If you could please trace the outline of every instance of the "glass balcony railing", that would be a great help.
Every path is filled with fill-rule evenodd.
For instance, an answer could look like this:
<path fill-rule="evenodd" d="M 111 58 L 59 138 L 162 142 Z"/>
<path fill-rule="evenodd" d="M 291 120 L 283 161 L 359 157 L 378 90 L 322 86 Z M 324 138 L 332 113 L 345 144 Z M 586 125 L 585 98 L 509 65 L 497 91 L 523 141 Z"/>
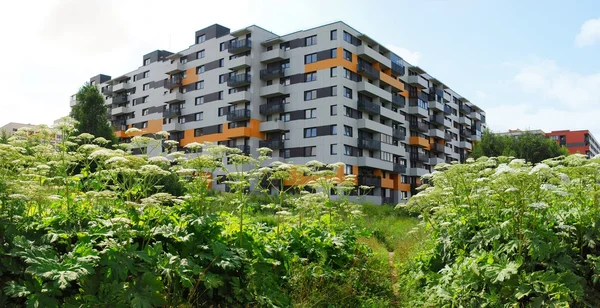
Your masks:
<path fill-rule="evenodd" d="M 364 138 L 359 138 L 358 141 L 358 146 L 359 148 L 363 148 L 371 150 L 380 150 L 381 148 L 381 142 L 377 140 L 370 139 Z"/>
<path fill-rule="evenodd" d="M 233 122 L 237 121 L 241 121 L 250 119 L 251 115 L 251 111 L 247 109 L 241 109 L 243 110 L 238 110 L 232 111 L 227 114 L 227 121 L 231 121 Z"/>
<path fill-rule="evenodd" d="M 380 114 L 381 106 L 378 105 L 363 99 L 359 99 L 357 103 L 357 108 L 358 110 L 366 112 L 370 114 L 374 114 L 376 115 Z"/>
<path fill-rule="evenodd" d="M 262 115 L 271 115 L 277 113 L 283 113 L 285 110 L 285 104 L 281 103 L 272 103 L 270 104 L 264 104 L 259 106 L 259 113 Z"/>
<path fill-rule="evenodd" d="M 229 52 L 234 54 L 236 53 L 240 53 L 251 49 L 251 40 L 249 39 L 239 39 L 230 43 L 229 46 L 228 50 Z"/>

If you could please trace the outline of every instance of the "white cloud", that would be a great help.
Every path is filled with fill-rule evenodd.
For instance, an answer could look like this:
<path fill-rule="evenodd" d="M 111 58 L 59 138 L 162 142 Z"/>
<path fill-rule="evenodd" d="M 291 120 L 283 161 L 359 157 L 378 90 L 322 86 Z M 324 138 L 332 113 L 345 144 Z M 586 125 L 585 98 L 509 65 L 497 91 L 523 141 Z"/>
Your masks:
<path fill-rule="evenodd" d="M 596 43 L 600 43 L 600 18 L 596 19 L 591 19 L 586 21 L 582 26 L 580 31 L 577 35 L 575 39 L 575 43 L 577 47 L 584 47 L 596 44 Z"/>
<path fill-rule="evenodd" d="M 385 45 L 386 47 L 412 65 L 419 65 L 419 62 L 422 56 L 420 52 L 413 52 L 406 48 L 397 46 L 391 44 L 389 45 Z"/>

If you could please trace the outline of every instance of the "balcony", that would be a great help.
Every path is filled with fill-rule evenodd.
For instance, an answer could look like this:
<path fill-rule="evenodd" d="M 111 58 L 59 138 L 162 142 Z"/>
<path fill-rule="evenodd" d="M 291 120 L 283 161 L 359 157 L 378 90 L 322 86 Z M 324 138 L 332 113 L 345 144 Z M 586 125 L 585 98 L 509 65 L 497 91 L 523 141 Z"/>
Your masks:
<path fill-rule="evenodd" d="M 472 142 L 480 142 L 482 139 L 480 132 L 479 134 L 472 134 L 471 138 L 472 140 Z"/>
<path fill-rule="evenodd" d="M 285 129 L 285 122 L 280 120 L 277 120 L 273 121 L 261 122 L 259 126 L 259 131 L 262 132 L 267 132 L 284 131 Z"/>
<path fill-rule="evenodd" d="M 419 75 L 415 75 L 411 76 L 407 76 L 407 83 L 418 88 L 425 89 L 427 89 L 429 85 L 428 81 L 423 77 Z"/>
<path fill-rule="evenodd" d="M 259 106 L 259 113 L 262 115 L 270 115 L 278 113 L 283 113 L 285 110 L 285 104 L 281 103 L 273 103 L 271 104 L 264 104 Z"/>
<path fill-rule="evenodd" d="M 419 153 L 410 153 L 410 159 L 413 161 L 419 161 L 424 163 L 428 163 L 429 161 L 429 157 L 427 154 Z"/>
<path fill-rule="evenodd" d="M 429 118 L 429 114 L 428 105 L 423 101 L 419 99 L 415 98 L 411 98 L 410 101 L 409 106 L 407 110 L 407 113 L 418 117 Z"/>
<path fill-rule="evenodd" d="M 429 124 L 422 122 L 411 122 L 409 127 L 410 127 L 411 130 L 415 130 L 417 131 L 429 133 Z"/>
<path fill-rule="evenodd" d="M 430 173 L 428 169 L 422 168 L 408 168 L 406 174 L 408 176 L 418 176 L 420 177 L 426 174 Z"/>
<path fill-rule="evenodd" d="M 471 135 L 470 131 L 464 128 L 460 128 L 459 131 L 459 135 L 464 138 L 470 138 L 471 136 Z"/>
<path fill-rule="evenodd" d="M 458 123 L 461 124 L 465 125 L 470 126 L 472 123 L 471 119 L 468 118 L 463 116 L 460 116 L 458 120 Z"/>
<path fill-rule="evenodd" d="M 364 175 L 359 175 L 358 178 L 358 185 L 361 186 L 365 185 L 363 186 L 381 187 L 381 177 L 376 176 Z"/>
<path fill-rule="evenodd" d="M 474 111 L 470 113 L 472 114 L 470 115 L 472 119 L 479 121 L 481 121 L 481 115 L 482 117 L 481 113 L 477 112 L 478 111 Z"/>
<path fill-rule="evenodd" d="M 406 171 L 406 166 L 401 164 L 394 164 L 393 167 L 393 172 L 398 173 L 405 173 Z"/>
<path fill-rule="evenodd" d="M 444 105 L 444 110 L 443 110 L 445 114 L 449 115 L 452 114 L 452 108 L 450 106 L 446 105 Z"/>
<path fill-rule="evenodd" d="M 239 91 L 237 92 L 228 94 L 227 97 L 227 102 L 230 104 L 235 104 L 243 102 L 249 102 L 251 99 L 251 95 L 250 91 Z"/>
<path fill-rule="evenodd" d="M 182 109 L 180 108 L 176 108 L 174 109 L 167 109 L 163 111 L 163 118 L 172 118 L 181 116 L 182 112 Z"/>
<path fill-rule="evenodd" d="M 165 73 L 170 75 L 173 74 L 179 73 L 185 71 L 185 65 L 176 59 L 177 60 L 172 61 L 171 63 L 167 64 L 167 67 Z"/>
<path fill-rule="evenodd" d="M 462 141 L 460 142 L 459 143 L 459 148 L 463 148 L 468 150 L 472 150 L 472 144 L 470 142 L 466 141 Z"/>
<path fill-rule="evenodd" d="M 125 114 L 130 112 L 129 111 L 128 107 L 116 107 L 111 109 L 111 115 L 114 116 Z"/>
<path fill-rule="evenodd" d="M 111 96 L 113 93 L 113 87 L 111 86 L 107 86 L 102 89 L 102 94 L 107 96 Z"/>
<path fill-rule="evenodd" d="M 182 124 L 176 121 L 172 121 L 171 123 L 163 124 L 163 130 L 168 132 L 183 131 L 184 131 L 183 126 Z"/>
<path fill-rule="evenodd" d="M 358 120 L 357 127 L 358 129 L 363 130 L 369 131 L 375 133 L 381 133 L 389 135 L 393 134 L 392 133 L 392 127 L 390 126 L 385 125 L 375 121 L 370 120 L 367 118 L 363 118 Z"/>
<path fill-rule="evenodd" d="M 251 40 L 249 39 L 239 39 L 230 43 L 229 45 L 228 52 L 234 54 L 239 53 L 247 51 L 251 49 Z"/>
<path fill-rule="evenodd" d="M 165 83 L 164 87 L 168 89 L 171 89 L 182 86 L 182 78 L 172 78 L 168 80 Z"/>
<path fill-rule="evenodd" d="M 391 65 L 391 69 L 393 73 L 399 76 L 404 76 L 406 71 L 405 66 L 392 62 Z"/>
<path fill-rule="evenodd" d="M 251 74 L 249 73 L 244 73 L 242 74 L 238 74 L 230 77 L 228 81 L 227 80 L 227 85 L 230 87 L 238 87 L 250 84 L 251 82 Z"/>
<path fill-rule="evenodd" d="M 377 150 L 377 151 L 381 150 L 381 142 L 377 140 L 370 139 L 364 138 L 358 138 L 358 147 L 360 148 L 372 150 Z"/>
<path fill-rule="evenodd" d="M 178 91 L 172 91 L 172 92 L 164 94 L 163 97 L 163 101 L 168 104 L 178 102 L 184 101 L 183 96 L 183 94 Z"/>
<path fill-rule="evenodd" d="M 366 167 L 384 170 L 388 171 L 392 171 L 393 169 L 393 163 L 376 158 L 367 156 L 363 156 L 358 158 L 358 166 L 361 167 Z"/>
<path fill-rule="evenodd" d="M 436 143 L 431 143 L 430 146 L 430 150 L 433 151 L 444 153 L 445 151 L 445 146 L 444 144 Z"/>
<path fill-rule="evenodd" d="M 357 47 L 357 55 L 363 58 L 367 59 L 371 62 L 377 62 L 381 64 L 384 68 L 389 68 L 393 65 L 392 64 L 391 60 L 378 52 L 371 48 L 366 44 L 363 44 Z"/>
<path fill-rule="evenodd" d="M 131 84 L 130 84 L 126 82 L 122 82 L 114 85 L 112 87 L 113 92 L 116 93 L 123 92 L 128 90 L 131 88 Z"/>
<path fill-rule="evenodd" d="M 275 68 L 267 69 L 262 69 L 260 72 L 260 79 L 263 80 L 271 80 L 277 78 L 281 78 L 285 76 L 285 69 L 280 67 Z"/>
<path fill-rule="evenodd" d="M 285 51 L 279 48 L 274 48 L 273 50 L 267 51 L 261 54 L 260 61 L 263 63 L 270 63 L 280 61 L 285 59 Z"/>
<path fill-rule="evenodd" d="M 397 129 L 393 129 L 392 132 L 392 137 L 399 140 L 405 140 L 406 136 L 406 134 L 405 130 Z"/>
<path fill-rule="evenodd" d="M 442 112 L 444 112 L 444 108 L 446 106 L 442 103 L 438 101 L 434 100 L 429 100 L 428 104 L 429 108 Z"/>
<path fill-rule="evenodd" d="M 436 156 L 430 158 L 430 165 L 434 166 L 439 164 L 444 163 L 446 162 L 445 158 L 441 158 Z"/>
<path fill-rule="evenodd" d="M 406 103 L 406 100 L 404 96 L 396 94 L 392 94 L 392 105 L 393 105 L 398 108 L 404 108 Z"/>
<path fill-rule="evenodd" d="M 242 154 L 246 155 L 250 155 L 251 150 L 249 145 L 238 145 L 234 146 L 230 146 L 230 148 L 236 149 L 240 150 Z"/>
<path fill-rule="evenodd" d="M 283 85 L 279 84 L 274 84 L 267 86 L 261 87 L 259 92 L 261 97 L 271 97 L 275 96 L 284 95 L 285 93 L 285 88 Z"/>
<path fill-rule="evenodd" d="M 472 110 L 473 109 L 468 106 L 464 104 L 460 104 L 459 107 L 459 112 L 463 113 L 468 114 L 470 115 L 472 111 Z"/>
<path fill-rule="evenodd" d="M 442 139 L 446 138 L 445 137 L 444 131 L 443 131 L 440 129 L 435 128 L 431 128 L 429 131 L 429 133 L 430 137 L 434 137 Z"/>
<path fill-rule="evenodd" d="M 231 70 L 237 70 L 246 68 L 251 66 L 251 58 L 248 56 L 241 56 L 243 57 L 239 57 L 229 60 L 228 67 Z"/>
<path fill-rule="evenodd" d="M 387 101 L 391 102 L 392 100 L 392 96 L 391 92 L 389 92 L 374 85 L 366 81 L 358 82 L 358 86 L 357 91 L 360 93 L 367 94 L 371 96 L 374 96 L 379 97 Z"/>
<path fill-rule="evenodd" d="M 394 205 L 398 202 L 396 202 L 394 197 L 382 197 L 382 204 L 393 205 Z"/>
<path fill-rule="evenodd" d="M 445 132 L 444 137 L 445 140 L 447 141 L 451 141 L 453 139 L 453 135 L 451 133 Z"/>
<path fill-rule="evenodd" d="M 359 62 L 357 65 L 357 72 L 365 77 L 369 79 L 379 79 L 380 77 L 380 72 L 378 71 L 373 67 L 371 65 L 364 62 Z"/>
<path fill-rule="evenodd" d="M 236 121 L 240 121 L 249 120 L 251 116 L 251 111 L 247 109 L 243 109 L 239 110 L 236 110 L 232 111 L 227 114 L 227 121 L 236 122 Z"/>
<path fill-rule="evenodd" d="M 445 120 L 444 117 L 437 115 L 433 115 L 431 116 L 430 117 L 430 122 L 439 125 L 443 125 L 445 124 Z"/>
<path fill-rule="evenodd" d="M 280 149 L 284 148 L 284 141 L 280 140 L 260 140 L 259 143 L 259 147 L 262 148 L 264 147 L 272 149 Z"/>
<path fill-rule="evenodd" d="M 76 94 L 72 95 L 70 97 L 70 106 L 72 107 L 76 105 L 77 104 L 76 95 Z"/>
<path fill-rule="evenodd" d="M 361 111 L 363 111 L 369 114 L 378 115 L 380 114 L 380 110 L 381 106 L 378 105 L 363 99 L 359 99 L 357 103 L 357 109 Z"/>
<path fill-rule="evenodd" d="M 409 145 L 412 145 L 425 148 L 429 148 L 430 145 L 428 140 L 426 138 L 415 136 L 411 136 L 409 139 Z"/>
<path fill-rule="evenodd" d="M 126 94 L 122 94 L 114 97 L 112 101 L 113 104 L 117 104 L 124 103 L 128 101 L 128 96 Z"/>

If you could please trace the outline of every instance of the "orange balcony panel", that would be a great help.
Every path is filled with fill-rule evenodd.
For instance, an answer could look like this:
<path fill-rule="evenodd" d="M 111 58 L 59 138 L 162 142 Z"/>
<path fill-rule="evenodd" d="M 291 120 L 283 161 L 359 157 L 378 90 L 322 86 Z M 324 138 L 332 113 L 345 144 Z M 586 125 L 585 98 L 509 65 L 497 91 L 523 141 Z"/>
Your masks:
<path fill-rule="evenodd" d="M 382 178 L 381 181 L 381 187 L 384 188 L 394 189 L 394 180 L 390 178 Z"/>
<path fill-rule="evenodd" d="M 395 90 L 396 91 L 405 91 L 405 89 L 403 83 L 389 75 L 385 73 L 381 72 L 380 75 L 380 80 L 392 86 Z"/>
<path fill-rule="evenodd" d="M 430 149 L 429 141 L 425 138 L 415 136 L 411 136 L 409 139 L 409 144 L 417 146 L 422 147 L 428 150 Z"/>
<path fill-rule="evenodd" d="M 128 136 L 125 133 L 125 131 L 115 131 L 115 133 L 116 137 L 121 138 L 125 138 Z"/>
<path fill-rule="evenodd" d="M 407 192 L 411 190 L 410 184 L 404 183 L 399 183 L 397 186 L 396 190 Z"/>

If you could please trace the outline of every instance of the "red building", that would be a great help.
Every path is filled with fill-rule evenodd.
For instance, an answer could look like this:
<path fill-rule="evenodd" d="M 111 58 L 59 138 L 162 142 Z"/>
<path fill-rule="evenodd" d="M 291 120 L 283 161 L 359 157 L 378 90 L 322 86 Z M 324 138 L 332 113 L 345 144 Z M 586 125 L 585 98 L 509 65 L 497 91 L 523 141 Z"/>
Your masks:
<path fill-rule="evenodd" d="M 579 130 L 575 131 L 565 130 L 561 130 L 559 131 L 553 131 L 549 133 L 546 133 L 546 136 L 558 142 L 561 146 L 565 146 L 571 154 L 579 153 L 587 155 L 588 157 L 592 157 L 600 153 L 600 147 L 598 143 L 593 136 L 589 130 Z"/>

